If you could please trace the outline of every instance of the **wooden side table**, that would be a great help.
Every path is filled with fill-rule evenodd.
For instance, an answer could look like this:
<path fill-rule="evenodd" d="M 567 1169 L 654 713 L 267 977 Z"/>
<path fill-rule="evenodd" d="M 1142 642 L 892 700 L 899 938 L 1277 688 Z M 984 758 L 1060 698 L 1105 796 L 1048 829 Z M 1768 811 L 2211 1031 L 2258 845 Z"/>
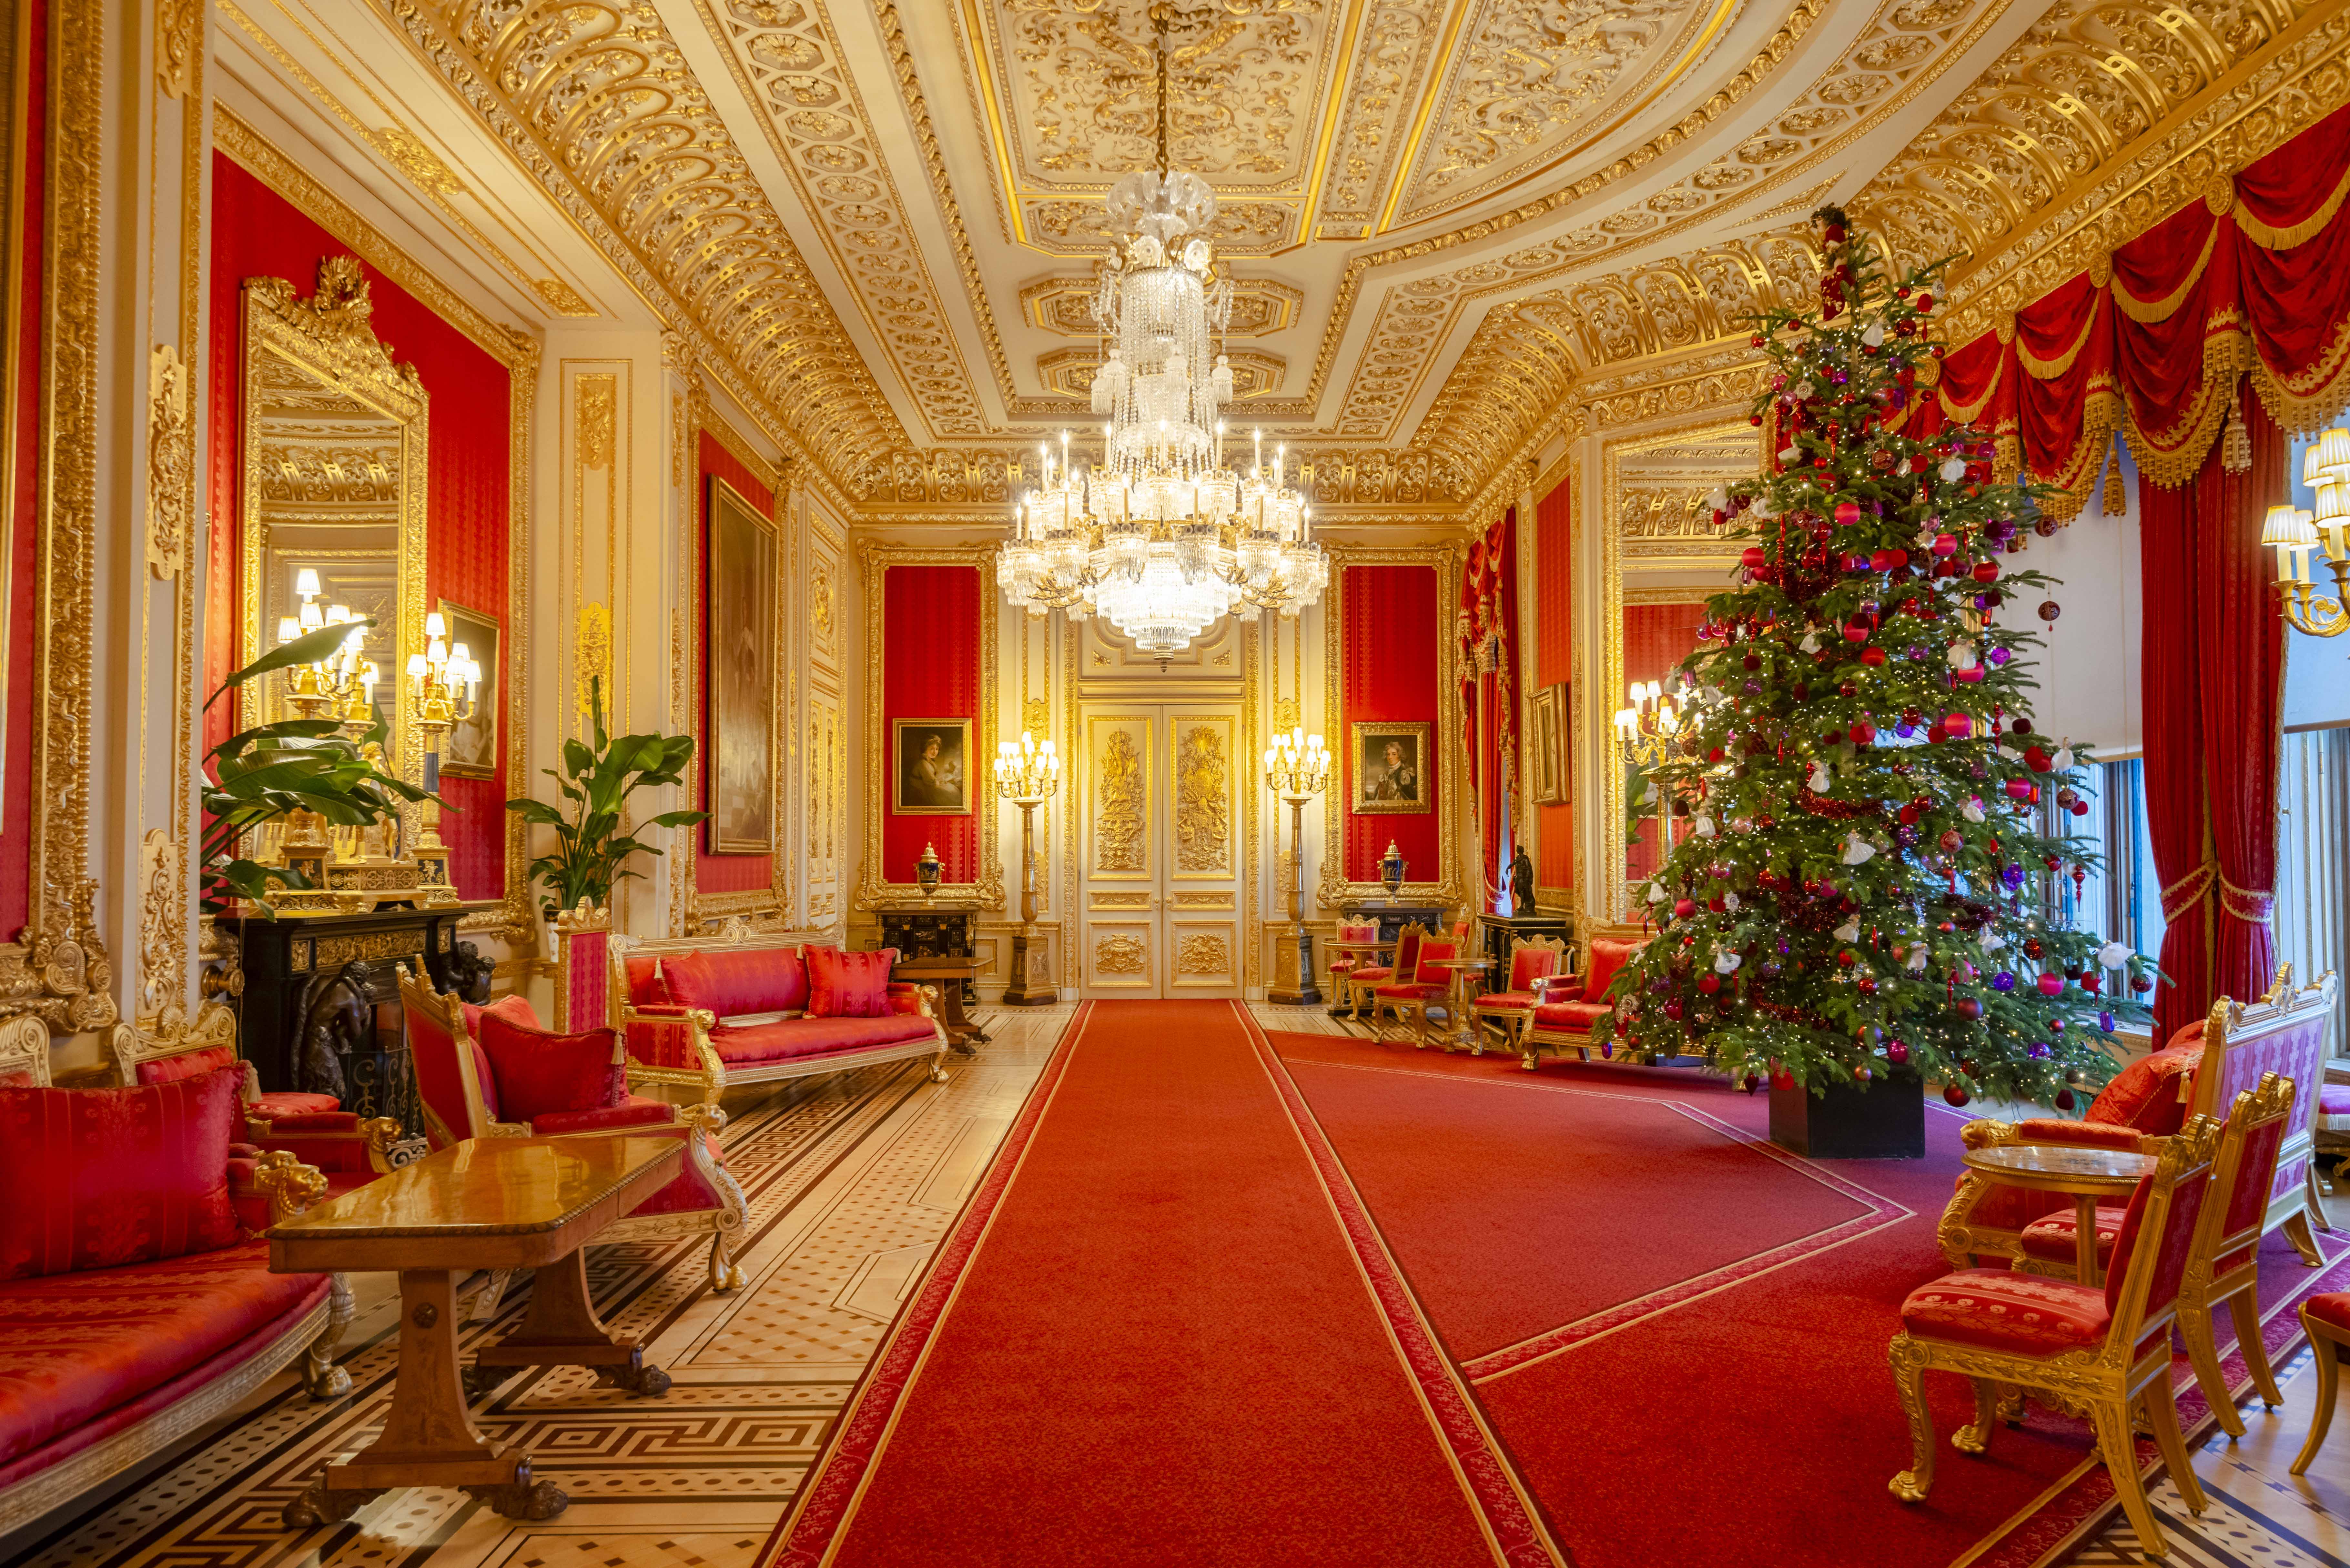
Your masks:
<path fill-rule="evenodd" d="M 892 967 L 892 981 L 937 983 L 944 1015 L 940 1021 L 953 1050 L 962 1054 L 975 1054 L 975 1042 L 985 1043 L 992 1038 L 970 1020 L 964 1010 L 965 983 L 976 978 L 981 965 L 975 958 L 941 956 L 903 960 Z"/>
<path fill-rule="evenodd" d="M 1950 1207 L 1969 1206 L 1982 1184 L 1994 1182 L 2028 1189 L 2068 1194 L 2075 1199 L 2076 1279 L 2085 1284 L 2101 1284 L 2104 1275 L 2098 1265 L 2095 1219 L 2099 1198 L 2128 1198 L 2141 1179 L 2154 1173 L 2158 1161 L 2151 1156 L 2106 1148 L 2064 1145 L 2012 1144 L 1966 1151 L 1963 1160 L 1967 1175 Z"/>
<path fill-rule="evenodd" d="M 582 1249 L 602 1230 L 678 1175 L 685 1146 L 674 1136 L 465 1139 L 268 1231 L 272 1272 L 398 1271 L 401 1282 L 400 1343 L 391 1408 L 378 1440 L 346 1462 L 330 1464 L 282 1513 L 288 1530 L 345 1520 L 367 1501 L 392 1488 L 422 1484 L 464 1490 L 508 1518 L 543 1521 L 563 1511 L 568 1499 L 552 1481 L 532 1480 L 529 1455 L 485 1438 L 471 1418 L 457 1345 L 456 1280 L 473 1270 L 536 1270 L 525 1319 L 515 1334 L 476 1354 L 483 1382 L 492 1383 L 525 1366 L 577 1365 L 593 1367 L 601 1379 L 650 1397 L 667 1391 L 669 1376 L 646 1362 L 635 1336 L 613 1334 L 598 1317 L 588 1295 Z"/>

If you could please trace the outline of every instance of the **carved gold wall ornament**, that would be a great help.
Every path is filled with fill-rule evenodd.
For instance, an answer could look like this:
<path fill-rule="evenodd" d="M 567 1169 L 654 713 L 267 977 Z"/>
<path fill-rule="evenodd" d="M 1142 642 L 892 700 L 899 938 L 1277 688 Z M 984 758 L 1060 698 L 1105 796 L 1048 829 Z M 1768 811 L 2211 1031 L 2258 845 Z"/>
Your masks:
<path fill-rule="evenodd" d="M 206 7 L 203 0 L 155 0 L 155 73 L 158 90 L 171 99 L 188 98 L 194 86 Z"/>
<path fill-rule="evenodd" d="M 1176 957 L 1176 972 L 1180 975 L 1228 976 L 1232 970 L 1229 942 L 1223 936 L 1202 933 L 1182 935 L 1178 943 Z"/>
<path fill-rule="evenodd" d="M 412 182 L 429 193 L 444 196 L 464 193 L 467 189 L 460 178 L 430 145 L 404 127 L 395 123 L 364 131 L 365 140 Z"/>
<path fill-rule="evenodd" d="M 578 462 L 588 469 L 608 470 L 613 467 L 617 422 L 618 377 L 610 373 L 578 376 L 576 382 L 575 441 Z"/>
<path fill-rule="evenodd" d="M 1137 975 L 1147 973 L 1148 950 L 1143 942 L 1131 935 L 1120 933 L 1104 937 L 1097 940 L 1094 951 L 1094 961 L 1097 971 L 1103 974 Z"/>
<path fill-rule="evenodd" d="M 1148 870 L 1147 824 L 1144 807 L 1143 760 L 1131 733 L 1124 728 L 1112 729 L 1100 758 L 1097 788 L 1102 805 L 1095 824 L 1096 869 L 1105 872 L 1142 872 Z"/>
<path fill-rule="evenodd" d="M 580 609 L 577 625 L 577 640 L 575 654 L 575 709 L 580 720 L 590 720 L 597 701 L 594 682 L 600 681 L 605 719 L 608 725 L 618 719 L 613 701 L 613 641 L 609 610 L 601 602 L 590 602 Z"/>
<path fill-rule="evenodd" d="M 185 1026 L 184 923 L 188 915 L 189 893 L 185 851 L 164 828 L 150 829 L 141 838 L 139 867 L 140 958 L 135 1014 L 141 1029 L 152 1033 L 175 1033 Z"/>
<path fill-rule="evenodd" d="M 149 365 L 147 524 L 145 541 L 146 561 L 155 578 L 170 580 L 185 568 L 193 501 L 194 472 L 194 435 L 185 367 L 173 345 L 155 344 L 151 350 Z"/>
<path fill-rule="evenodd" d="M 1195 724 L 1185 731 L 1179 744 L 1175 771 L 1177 865 L 1181 871 L 1214 872 L 1230 870 L 1230 770 L 1222 731 L 1210 724 Z"/>

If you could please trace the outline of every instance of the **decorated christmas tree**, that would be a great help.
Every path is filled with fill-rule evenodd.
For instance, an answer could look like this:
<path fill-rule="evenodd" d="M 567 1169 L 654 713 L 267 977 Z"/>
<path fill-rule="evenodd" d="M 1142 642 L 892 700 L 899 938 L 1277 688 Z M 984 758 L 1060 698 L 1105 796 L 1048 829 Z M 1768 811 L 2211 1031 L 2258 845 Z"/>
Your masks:
<path fill-rule="evenodd" d="M 1614 1046 L 1652 1058 L 1700 1053 L 1745 1083 L 1819 1089 L 1907 1073 L 1941 1083 L 1953 1104 L 1977 1094 L 2072 1106 L 2074 1085 L 2102 1083 L 2116 1066 L 2104 1046 L 2153 979 L 2139 955 L 2054 915 L 2097 862 L 2086 841 L 2063 830 L 2085 806 L 2076 772 L 2092 759 L 2032 722 L 2030 652 L 2041 640 L 2014 613 L 2056 618 L 2049 580 L 2010 561 L 2040 521 L 2031 485 L 1993 482 L 1990 441 L 1966 430 L 1910 435 L 1921 370 L 1939 351 L 1927 334 L 1941 264 L 1893 279 L 1837 209 L 1821 211 L 1823 270 L 1816 312 L 1772 311 L 1753 338 L 1777 369 L 1752 417 L 1764 429 L 1765 473 L 1715 497 L 1715 521 L 1745 540 L 1738 587 L 1709 600 L 1700 647 L 1673 675 L 1678 754 L 1653 773 L 1685 830 L 1641 896 L 1659 930 L 1612 985 Z"/>

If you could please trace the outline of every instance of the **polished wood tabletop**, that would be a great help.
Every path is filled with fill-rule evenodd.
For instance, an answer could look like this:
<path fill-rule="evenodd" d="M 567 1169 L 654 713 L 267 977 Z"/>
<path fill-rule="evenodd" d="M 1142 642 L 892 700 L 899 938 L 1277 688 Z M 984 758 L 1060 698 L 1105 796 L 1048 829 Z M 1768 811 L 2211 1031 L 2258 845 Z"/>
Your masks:
<path fill-rule="evenodd" d="M 532 1268 L 561 1259 L 678 1174 L 685 1147 L 680 1136 L 630 1136 L 467 1139 L 431 1155 L 269 1230 L 272 1269 L 278 1272 L 437 1268 Z"/>
<path fill-rule="evenodd" d="M 2110 1192 L 2129 1190 L 2156 1169 L 2158 1161 L 2151 1156 L 2109 1148 L 2064 1145 L 2017 1144 L 1967 1150 L 1962 1158 L 1965 1165 L 2012 1184 L 2046 1190 Z"/>

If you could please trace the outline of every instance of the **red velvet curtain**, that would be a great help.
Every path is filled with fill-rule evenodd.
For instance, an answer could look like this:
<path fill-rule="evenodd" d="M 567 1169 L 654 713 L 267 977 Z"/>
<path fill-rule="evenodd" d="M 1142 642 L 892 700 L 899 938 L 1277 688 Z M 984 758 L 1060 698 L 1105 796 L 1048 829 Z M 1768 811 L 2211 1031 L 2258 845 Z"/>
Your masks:
<path fill-rule="evenodd" d="M 1537 503 L 1535 518 L 1536 655 L 1540 665 L 1530 676 L 1538 690 L 1573 680 L 1574 484 L 1563 482 Z M 1539 806 L 1538 886 L 1563 888 L 1574 886 L 1575 813 L 1567 805 Z M 1571 730 L 1571 710 L 1575 695 L 1570 683 L 1558 721 Z"/>
<path fill-rule="evenodd" d="M 1460 689 L 1469 776 L 1476 813 L 1484 909 L 1492 910 L 1498 898 L 1502 822 L 1505 815 L 1514 826 L 1520 819 L 1515 722 L 1519 639 L 1515 564 L 1515 510 L 1513 506 L 1471 545 L 1464 575 L 1456 627 Z"/>
<path fill-rule="evenodd" d="M 1391 840 L 1407 861 L 1407 877 L 1413 882 L 1434 882 L 1440 877 L 1441 739 L 1437 731 L 1444 642 L 1440 574 L 1430 565 L 1350 565 L 1341 569 L 1335 597 L 1340 617 L 1341 711 L 1350 729 L 1340 753 L 1341 780 L 1349 806 L 1345 833 L 1345 875 L 1351 883 L 1374 883 L 1379 879 L 1379 860 Z M 1366 813 L 1354 809 L 1360 799 L 1358 749 L 1353 739 L 1353 725 L 1385 721 L 1430 722 L 1430 754 L 1419 760 L 1424 811 Z"/>

